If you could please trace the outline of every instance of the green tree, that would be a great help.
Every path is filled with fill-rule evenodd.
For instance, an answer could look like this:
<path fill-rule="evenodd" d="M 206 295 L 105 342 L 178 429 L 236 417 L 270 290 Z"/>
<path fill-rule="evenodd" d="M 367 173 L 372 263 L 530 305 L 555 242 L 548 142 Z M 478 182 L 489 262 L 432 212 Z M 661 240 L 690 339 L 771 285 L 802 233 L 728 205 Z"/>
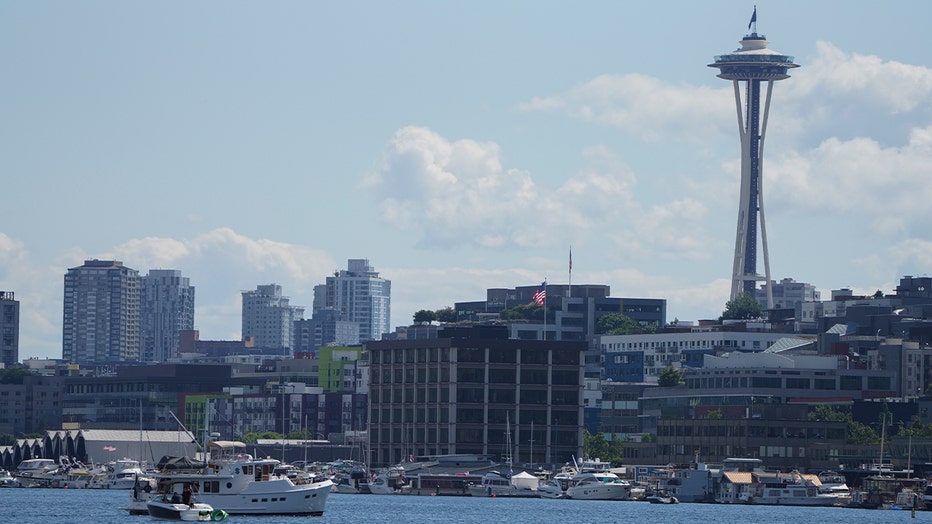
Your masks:
<path fill-rule="evenodd" d="M 825 404 L 820 404 L 810 411 L 807 416 L 808 420 L 813 421 L 852 421 L 851 415 L 849 412 L 837 409 Z"/>
<path fill-rule="evenodd" d="M 438 321 L 446 323 L 453 323 L 457 321 L 457 314 L 455 309 L 448 306 L 441 309 L 436 310 L 435 314 Z"/>
<path fill-rule="evenodd" d="M 309 440 L 313 439 L 313 435 L 311 431 L 305 429 L 303 430 L 294 430 L 289 432 L 285 437 L 286 439 L 299 440 Z"/>
<path fill-rule="evenodd" d="M 763 308 L 749 292 L 742 292 L 735 299 L 727 301 L 721 319 L 726 320 L 744 320 L 761 318 L 763 314 Z"/>
<path fill-rule="evenodd" d="M 846 437 L 846 442 L 852 444 L 879 444 L 881 439 L 875 430 L 869 426 L 849 419 L 847 426 Z"/>
<path fill-rule="evenodd" d="M 276 440 L 284 438 L 280 433 L 274 432 L 268 431 L 270 432 L 249 432 L 242 436 L 242 441 L 248 444 L 252 444 L 256 443 L 260 439 L 269 439 Z"/>
<path fill-rule="evenodd" d="M 708 411 L 706 415 L 708 419 L 715 420 L 719 420 L 723 418 L 723 412 L 719 409 L 715 409 L 717 410 L 712 410 Z"/>
<path fill-rule="evenodd" d="M 415 323 L 424 322 L 431 322 L 437 320 L 436 313 L 429 310 L 423 309 L 418 311 L 414 315 L 413 320 Z"/>
<path fill-rule="evenodd" d="M 640 326 L 636 321 L 620 313 L 610 313 L 600 317 L 596 323 L 596 334 L 617 335 L 625 335 L 640 331 Z"/>
<path fill-rule="evenodd" d="M 674 387 L 680 385 L 682 381 L 682 375 L 680 371 L 669 365 L 658 374 L 658 386 L 663 387 Z"/>
<path fill-rule="evenodd" d="M 592 435 L 586 430 L 584 432 L 584 457 L 591 459 L 599 459 L 603 461 L 610 462 L 613 466 L 617 466 L 622 463 L 623 455 L 623 443 L 621 439 L 617 439 L 607 440 L 602 432 Z"/>
<path fill-rule="evenodd" d="M 0 384 L 10 385 L 15 384 L 23 385 L 24 377 L 28 376 L 37 375 L 29 369 L 21 365 L 16 365 L 14 364 L 7 368 L 0 369 Z"/>
<path fill-rule="evenodd" d="M 16 439 L 14 435 L 9 433 L 0 434 L 0 446 L 11 446 L 15 445 Z"/>
<path fill-rule="evenodd" d="M 543 322 L 545 307 L 532 303 L 530 304 L 516 306 L 502 311 L 499 316 L 501 320 L 508 321 L 526 321 Z"/>

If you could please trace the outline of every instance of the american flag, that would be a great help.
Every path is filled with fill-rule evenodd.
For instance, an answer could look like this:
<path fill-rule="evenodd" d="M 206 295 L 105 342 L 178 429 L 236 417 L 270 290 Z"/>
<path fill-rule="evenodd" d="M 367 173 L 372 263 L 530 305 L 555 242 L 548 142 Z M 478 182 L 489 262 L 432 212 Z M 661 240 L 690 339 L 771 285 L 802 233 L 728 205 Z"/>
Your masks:
<path fill-rule="evenodd" d="M 537 305 L 544 305 L 546 297 L 546 281 L 541 284 L 540 288 L 536 291 L 532 297 L 534 301 Z"/>

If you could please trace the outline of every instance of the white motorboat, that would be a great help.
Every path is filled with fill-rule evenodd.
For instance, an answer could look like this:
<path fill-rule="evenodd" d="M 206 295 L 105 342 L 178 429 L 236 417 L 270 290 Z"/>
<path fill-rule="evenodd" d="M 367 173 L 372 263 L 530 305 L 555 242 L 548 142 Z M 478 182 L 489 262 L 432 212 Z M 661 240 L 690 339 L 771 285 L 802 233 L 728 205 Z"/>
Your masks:
<path fill-rule="evenodd" d="M 403 466 L 398 465 L 387 468 L 379 473 L 369 483 L 369 489 L 371 494 L 406 494 L 411 491 L 412 485 L 405 476 L 405 470 Z"/>
<path fill-rule="evenodd" d="M 577 474 L 577 469 L 567 465 L 562 468 L 560 472 L 556 474 L 547 482 L 538 486 L 538 493 L 541 498 L 564 498 L 567 488 L 571 485 L 573 477 Z"/>
<path fill-rule="evenodd" d="M 625 500 L 630 497 L 631 489 L 630 483 L 622 479 L 615 474 L 607 471 L 596 471 L 594 472 L 586 472 L 575 475 L 565 493 L 565 498 L 583 500 Z"/>
<path fill-rule="evenodd" d="M 479 484 L 470 484 L 468 487 L 469 494 L 476 497 L 510 497 L 533 498 L 539 497 L 537 490 L 524 487 L 518 485 L 513 481 L 513 477 L 497 471 L 490 471 L 483 476 Z"/>
<path fill-rule="evenodd" d="M 644 500 L 650 503 L 655 504 L 676 504 L 680 501 L 674 496 L 669 494 L 663 493 L 657 493 L 645 497 Z"/>
<path fill-rule="evenodd" d="M 565 488 L 559 479 L 553 478 L 548 482 L 539 486 L 537 490 L 539 497 L 553 499 L 565 497 Z"/>
<path fill-rule="evenodd" d="M 51 487 L 55 475 L 59 473 L 60 467 L 54 460 L 42 458 L 23 460 L 12 474 L 19 487 Z"/>
<path fill-rule="evenodd" d="M 182 521 L 222 521 L 228 516 L 225 511 L 214 508 L 208 504 L 198 502 L 192 499 L 187 503 L 181 502 L 176 492 L 174 496 L 166 494 L 160 494 L 147 502 L 148 514 L 154 519 L 159 520 Z"/>
<path fill-rule="evenodd" d="M 303 515 L 319 516 L 323 514 L 332 483 L 329 479 L 319 477 L 299 476 L 293 479 L 287 475 L 274 473 L 281 461 L 272 458 L 256 459 L 244 452 L 246 446 L 243 442 L 215 441 L 209 443 L 210 456 L 207 462 L 191 460 L 185 457 L 160 461 L 160 471 L 155 476 L 157 487 L 151 494 L 143 495 L 137 490 L 132 490 L 129 510 L 139 505 L 133 498 L 145 498 L 151 500 L 154 496 L 169 494 L 171 486 L 181 483 L 190 485 L 198 501 L 222 509 L 230 515 Z"/>
<path fill-rule="evenodd" d="M 18 483 L 9 471 L 5 470 L 0 470 L 0 487 L 17 487 Z"/>
<path fill-rule="evenodd" d="M 851 491 L 844 476 L 837 472 L 831 471 L 825 471 L 817 474 L 821 485 L 818 489 L 819 494 L 831 495 L 835 496 L 837 500 L 836 505 L 845 505 L 850 501 L 851 495 Z"/>
<path fill-rule="evenodd" d="M 141 466 L 139 461 L 127 458 L 115 461 L 110 465 L 111 473 L 105 486 L 110 489 L 131 489 L 139 478 L 145 479 L 147 475 Z"/>

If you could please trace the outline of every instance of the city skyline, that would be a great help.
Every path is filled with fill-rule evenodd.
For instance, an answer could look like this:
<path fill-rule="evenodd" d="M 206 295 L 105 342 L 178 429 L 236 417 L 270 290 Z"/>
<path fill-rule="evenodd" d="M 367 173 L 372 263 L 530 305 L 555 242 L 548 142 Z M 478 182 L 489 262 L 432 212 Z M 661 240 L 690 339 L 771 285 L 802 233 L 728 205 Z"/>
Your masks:
<path fill-rule="evenodd" d="M 367 258 L 392 285 L 391 327 L 409 324 L 414 312 L 484 298 L 486 288 L 567 283 L 569 246 L 573 246 L 573 284 L 609 284 L 612 296 L 667 299 L 668 319 L 695 320 L 720 316 L 729 295 L 740 172 L 740 145 L 734 133 L 734 90 L 706 67 L 717 56 L 738 48 L 755 4 L 722 0 L 635 6 L 600 1 L 574 7 L 560 2 L 344 4 L 108 3 L 9 3 L 0 21 L 1 59 L 10 79 L 0 102 L 0 167 L 3 171 L 4 219 L 0 226 L 0 290 L 14 292 L 20 307 L 19 358 L 62 356 L 62 277 L 67 269 L 92 258 L 119 260 L 139 270 L 177 268 L 197 287 L 195 326 L 205 339 L 239 339 L 241 292 L 269 282 L 279 284 L 294 304 L 311 308 L 314 288 L 351 258 Z M 830 290 L 849 286 L 855 293 L 892 292 L 900 276 L 932 273 L 932 240 L 926 232 L 930 212 L 921 197 L 932 183 L 932 59 L 920 43 L 932 6 L 915 0 L 893 4 L 791 1 L 758 5 L 757 31 L 802 66 L 774 94 L 764 174 L 772 278 L 812 283 L 827 297 Z"/>

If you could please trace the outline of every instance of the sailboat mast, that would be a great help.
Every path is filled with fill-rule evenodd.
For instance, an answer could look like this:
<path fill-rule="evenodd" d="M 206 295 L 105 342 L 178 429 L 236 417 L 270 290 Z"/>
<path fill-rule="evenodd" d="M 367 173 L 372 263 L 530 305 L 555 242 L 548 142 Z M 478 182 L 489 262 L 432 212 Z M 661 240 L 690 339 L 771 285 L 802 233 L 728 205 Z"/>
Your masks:
<path fill-rule="evenodd" d="M 528 462 L 533 463 L 533 455 L 534 433 L 534 423 L 535 422 L 531 421 L 530 432 L 530 436 L 529 455 Z"/>
<path fill-rule="evenodd" d="M 506 412 L 506 447 L 507 453 L 506 457 L 509 468 L 509 472 L 513 472 L 513 455 L 511 438 L 510 421 L 510 412 Z"/>
<path fill-rule="evenodd" d="M 139 447 L 138 460 L 141 462 L 143 459 L 143 434 L 142 411 L 142 399 L 139 399 L 139 417 L 138 415 L 139 423 Z"/>
<path fill-rule="evenodd" d="M 885 439 L 886 417 L 886 411 L 882 415 L 882 430 L 880 452 L 880 456 L 879 473 L 883 475 L 884 459 L 884 447 Z"/>

